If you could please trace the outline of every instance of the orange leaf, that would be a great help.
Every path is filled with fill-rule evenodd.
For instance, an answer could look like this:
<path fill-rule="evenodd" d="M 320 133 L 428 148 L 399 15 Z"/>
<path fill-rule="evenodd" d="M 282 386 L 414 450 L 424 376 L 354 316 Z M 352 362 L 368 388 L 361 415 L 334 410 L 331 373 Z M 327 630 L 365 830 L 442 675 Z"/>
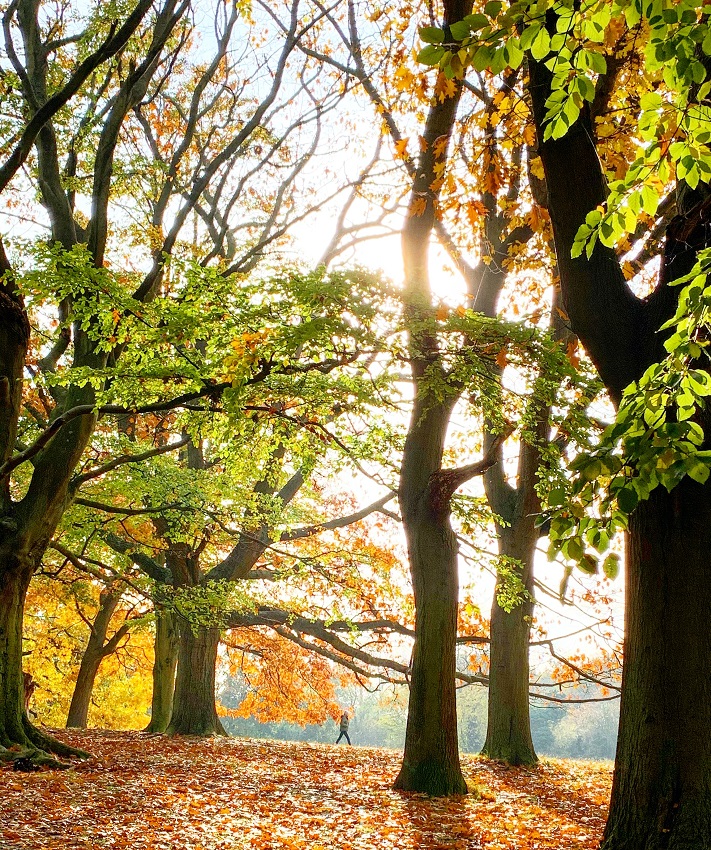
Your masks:
<path fill-rule="evenodd" d="M 409 217 L 421 217 L 425 211 L 427 204 L 427 200 L 422 197 L 414 197 L 411 202 L 408 213 Z"/>
<path fill-rule="evenodd" d="M 395 141 L 395 157 L 398 159 L 405 159 L 409 158 L 407 149 L 408 145 L 408 139 L 405 138 Z"/>

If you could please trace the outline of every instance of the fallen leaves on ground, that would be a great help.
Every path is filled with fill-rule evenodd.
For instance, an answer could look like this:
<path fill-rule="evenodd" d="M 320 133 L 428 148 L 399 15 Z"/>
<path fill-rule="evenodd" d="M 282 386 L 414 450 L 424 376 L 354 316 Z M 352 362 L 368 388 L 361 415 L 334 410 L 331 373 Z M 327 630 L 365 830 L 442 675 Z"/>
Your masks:
<path fill-rule="evenodd" d="M 110 848 L 166 850 L 273 850 L 416 850 L 579 850 L 596 847 L 602 832 L 610 788 L 611 764 L 545 759 L 537 768 L 510 768 L 475 757 L 463 757 L 466 779 L 481 790 L 481 796 L 434 799 L 392 791 L 390 786 L 398 770 L 401 753 L 383 749 L 242 739 L 174 739 L 137 733 L 61 731 L 59 738 L 92 752 L 95 757 L 71 770 L 23 774 L 6 767 L 0 769 L 0 846 L 5 850 L 91 850 Z"/>

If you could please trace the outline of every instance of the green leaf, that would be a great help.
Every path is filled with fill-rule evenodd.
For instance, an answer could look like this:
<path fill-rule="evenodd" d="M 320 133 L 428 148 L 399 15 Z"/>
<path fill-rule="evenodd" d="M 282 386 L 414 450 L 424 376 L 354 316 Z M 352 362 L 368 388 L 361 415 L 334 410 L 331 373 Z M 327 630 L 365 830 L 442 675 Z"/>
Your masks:
<path fill-rule="evenodd" d="M 461 41 L 468 37 L 470 33 L 470 28 L 468 24 L 463 21 L 453 23 L 449 28 L 453 38 L 457 41 Z"/>
<path fill-rule="evenodd" d="M 709 466 L 705 463 L 701 461 L 697 461 L 688 469 L 687 473 L 693 480 L 701 484 L 705 484 L 707 481 L 711 472 Z"/>
<path fill-rule="evenodd" d="M 602 54 L 595 51 L 588 51 L 588 63 L 591 69 L 596 73 L 603 75 L 607 73 L 607 65 L 605 57 Z"/>
<path fill-rule="evenodd" d="M 443 44 L 445 37 L 444 31 L 440 28 L 429 26 L 419 27 L 419 33 L 421 40 L 433 44 Z"/>
<path fill-rule="evenodd" d="M 566 540 L 562 548 L 563 554 L 568 558 L 572 560 L 579 561 L 583 556 L 584 552 L 582 544 L 578 538 L 571 538 Z"/>
<path fill-rule="evenodd" d="M 481 45 L 477 50 L 473 57 L 472 62 L 474 68 L 478 71 L 483 71 L 488 68 L 494 55 L 494 50 L 487 45 Z"/>
<path fill-rule="evenodd" d="M 418 62 L 430 66 L 437 66 L 444 55 L 445 55 L 446 51 L 443 47 L 430 44 L 426 46 L 418 53 L 417 58 Z"/>
<path fill-rule="evenodd" d="M 469 26 L 470 31 L 475 32 L 485 27 L 489 26 L 490 21 L 486 16 L 480 13 L 469 15 L 462 20 Z"/>
<path fill-rule="evenodd" d="M 484 8 L 484 12 L 489 18 L 494 19 L 498 16 L 504 4 L 498 0 L 490 0 L 490 2 L 487 2 Z"/>
<path fill-rule="evenodd" d="M 517 39 L 510 39 L 504 47 L 504 55 L 510 68 L 517 69 L 521 64 L 524 57 L 524 51 L 519 46 Z"/>
<path fill-rule="evenodd" d="M 530 49 L 533 43 L 536 38 L 541 27 L 540 24 L 536 24 L 534 23 L 526 28 L 522 33 L 520 37 L 520 42 L 521 48 L 525 51 Z"/>
<path fill-rule="evenodd" d="M 626 486 L 618 491 L 617 498 L 618 506 L 624 513 L 629 514 L 636 508 L 639 501 L 638 494 L 634 488 Z"/>
<path fill-rule="evenodd" d="M 567 495 L 565 489 L 562 487 L 553 487 L 548 494 L 548 505 L 552 507 L 559 507 L 564 505 L 567 499 Z"/>
<path fill-rule="evenodd" d="M 641 188 L 642 208 L 648 215 L 652 216 L 656 214 L 659 201 L 659 194 L 650 186 L 646 184 Z"/>
<path fill-rule="evenodd" d="M 586 553 L 578 560 L 578 567 L 585 573 L 593 575 L 598 572 L 599 566 L 597 559 L 593 555 Z"/>
<path fill-rule="evenodd" d="M 541 28 L 536 36 L 531 47 L 531 53 L 534 59 L 541 62 L 550 52 L 550 36 L 548 32 L 545 28 Z"/>
<path fill-rule="evenodd" d="M 606 577 L 611 580 L 615 580 L 619 576 L 620 563 L 620 559 L 619 555 L 613 552 L 608 555 L 603 562 L 602 567 L 603 572 Z"/>

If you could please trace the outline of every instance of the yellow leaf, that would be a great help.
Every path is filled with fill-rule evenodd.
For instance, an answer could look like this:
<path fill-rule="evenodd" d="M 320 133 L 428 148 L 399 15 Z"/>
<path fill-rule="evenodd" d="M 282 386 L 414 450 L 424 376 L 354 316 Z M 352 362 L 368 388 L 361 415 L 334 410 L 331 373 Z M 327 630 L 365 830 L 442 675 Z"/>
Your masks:
<path fill-rule="evenodd" d="M 625 261 L 622 266 L 622 271 L 624 278 L 628 281 L 632 279 L 635 275 L 635 268 L 633 264 L 629 261 Z"/>
<path fill-rule="evenodd" d="M 527 124 L 523 131 L 523 138 L 526 145 L 530 147 L 535 147 L 536 143 L 536 134 L 535 127 L 531 124 Z"/>
<path fill-rule="evenodd" d="M 457 88 L 455 81 L 452 79 L 448 79 L 444 74 L 440 72 L 437 78 L 434 89 L 436 96 L 441 103 L 455 95 Z"/>
<path fill-rule="evenodd" d="M 395 81 L 394 79 L 395 88 L 400 91 L 405 91 L 412 88 L 412 84 L 415 79 L 415 75 L 404 65 L 400 65 L 395 73 Z"/>
<path fill-rule="evenodd" d="M 474 200 L 467 203 L 466 210 L 467 217 L 471 226 L 474 226 L 479 220 L 487 215 L 487 209 L 481 201 Z"/>
<path fill-rule="evenodd" d="M 435 159 L 440 159 L 445 156 L 449 138 L 448 135 L 440 135 L 434 142 L 433 148 L 433 152 Z"/>
<path fill-rule="evenodd" d="M 530 162 L 530 171 L 532 175 L 542 181 L 545 177 L 545 173 L 543 167 L 542 161 L 540 157 L 534 157 Z"/>
<path fill-rule="evenodd" d="M 566 351 L 566 355 L 572 366 L 577 369 L 579 365 L 580 359 L 578 352 L 578 343 L 577 339 L 569 342 Z"/>
<path fill-rule="evenodd" d="M 440 304 L 436 312 L 436 316 L 437 320 L 442 321 L 446 320 L 449 315 L 449 309 L 445 304 Z"/>

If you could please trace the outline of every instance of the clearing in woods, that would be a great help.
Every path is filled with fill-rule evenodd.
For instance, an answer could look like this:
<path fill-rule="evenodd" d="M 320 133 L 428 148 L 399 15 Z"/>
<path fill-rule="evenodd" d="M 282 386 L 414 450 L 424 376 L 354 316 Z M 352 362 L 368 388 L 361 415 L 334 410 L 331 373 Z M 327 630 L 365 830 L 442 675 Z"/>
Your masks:
<path fill-rule="evenodd" d="M 277 850 L 404 850 L 446 848 L 453 850 L 585 850 L 597 847 L 605 821 L 612 769 L 612 763 L 545 759 L 536 768 L 510 768 L 472 756 L 463 758 L 466 780 L 479 791 L 460 798 L 434 799 L 392 791 L 390 786 L 399 769 L 400 751 L 382 749 L 241 739 L 177 739 L 132 732 L 60 732 L 59 738 L 92 752 L 95 757 L 67 771 L 20 773 L 7 766 L 0 768 L 0 849 L 5 850 L 93 850 L 115 848 L 182 850 Z"/>

